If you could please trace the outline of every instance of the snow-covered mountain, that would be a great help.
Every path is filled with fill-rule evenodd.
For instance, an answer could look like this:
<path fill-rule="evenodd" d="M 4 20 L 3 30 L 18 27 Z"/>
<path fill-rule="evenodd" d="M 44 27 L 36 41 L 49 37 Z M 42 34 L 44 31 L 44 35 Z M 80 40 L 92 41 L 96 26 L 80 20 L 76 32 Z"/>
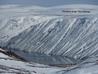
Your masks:
<path fill-rule="evenodd" d="M 20 33 L 16 36 L 10 39 L 6 45 L 6 47 L 11 49 L 22 50 L 29 53 L 29 54 L 35 52 L 35 53 L 39 53 L 49 55 L 55 56 L 53 55 L 66 56 L 75 59 L 80 60 L 84 58 L 88 58 L 90 56 L 97 56 L 96 52 L 98 52 L 97 45 L 98 47 L 98 22 L 98 18 L 94 16 L 95 17 L 91 16 L 74 17 L 68 16 L 55 16 L 54 18 L 50 16 L 42 16 L 43 18 L 48 17 L 48 21 L 47 19 L 40 23 L 34 24 L 36 25 L 28 26 L 30 27 L 24 30 L 24 31 Z M 33 18 L 37 16 L 32 16 Z M 12 30 L 13 31 L 16 29 Z M 13 34 L 12 32 L 11 34 Z"/>
<path fill-rule="evenodd" d="M 10 53 L 13 53 L 29 62 L 34 62 L 38 63 L 43 64 L 54 66 L 56 65 L 56 66 L 64 64 L 71 65 L 76 65 L 82 63 L 91 63 L 91 62 L 95 63 L 98 59 L 98 47 L 97 49 L 98 43 L 98 6 L 88 5 L 68 5 L 52 7 L 48 7 L 30 6 L 32 7 L 28 6 L 27 7 L 23 6 L 11 5 L 13 6 L 8 5 L 8 7 L 6 6 L 1 6 L 0 9 L 1 9 L 0 14 L 0 47 L 6 50 L 6 51 L 10 51 Z M 60 71 L 61 74 L 64 71 Z"/>
<path fill-rule="evenodd" d="M 0 15 L 1 13 L 0 17 L 4 17 L 5 15 L 5 17 L 16 16 L 24 16 L 28 15 L 26 16 L 31 15 L 53 15 L 51 16 L 56 15 L 62 16 L 61 15 L 63 16 L 66 15 L 74 15 L 72 14 L 77 15 L 93 15 L 91 14 L 95 15 L 98 14 L 98 6 L 96 5 L 87 5 L 83 4 L 85 5 L 81 4 L 83 5 L 79 4 L 81 5 L 75 4 L 77 5 L 64 5 L 60 6 L 48 7 L 34 6 L 27 6 L 13 5 L 4 5 L 0 6 Z"/>

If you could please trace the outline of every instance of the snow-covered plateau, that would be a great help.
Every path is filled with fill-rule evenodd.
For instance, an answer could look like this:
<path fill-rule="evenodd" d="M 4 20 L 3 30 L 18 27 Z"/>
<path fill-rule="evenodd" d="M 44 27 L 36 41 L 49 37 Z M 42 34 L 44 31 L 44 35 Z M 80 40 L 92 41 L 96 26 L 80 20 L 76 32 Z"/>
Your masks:
<path fill-rule="evenodd" d="M 98 6 L 94 5 L 67 5 L 51 7 L 30 6 L 10 5 L 3 5 L 1 6 L 0 7 L 0 55 L 0 74 L 98 74 Z"/>

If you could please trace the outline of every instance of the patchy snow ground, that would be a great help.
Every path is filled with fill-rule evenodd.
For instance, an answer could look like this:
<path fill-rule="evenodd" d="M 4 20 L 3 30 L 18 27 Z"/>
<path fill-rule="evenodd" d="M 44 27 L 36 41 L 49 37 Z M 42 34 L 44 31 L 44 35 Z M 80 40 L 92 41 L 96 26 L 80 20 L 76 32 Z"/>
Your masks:
<path fill-rule="evenodd" d="M 0 53 L 0 74 L 19 74 L 17 73 L 22 74 L 55 74 L 55 72 L 62 70 L 64 70 L 64 68 L 52 67 L 44 65 L 33 63 L 21 62 L 23 61 L 16 60 L 2 53 Z"/>
<path fill-rule="evenodd" d="M 0 74 L 98 74 L 98 64 L 96 63 L 91 63 L 80 65 L 75 66 L 71 67 L 62 68 L 60 67 L 53 67 L 45 65 L 38 64 L 36 63 L 32 63 L 24 62 L 17 60 L 2 53 L 0 53 Z"/>

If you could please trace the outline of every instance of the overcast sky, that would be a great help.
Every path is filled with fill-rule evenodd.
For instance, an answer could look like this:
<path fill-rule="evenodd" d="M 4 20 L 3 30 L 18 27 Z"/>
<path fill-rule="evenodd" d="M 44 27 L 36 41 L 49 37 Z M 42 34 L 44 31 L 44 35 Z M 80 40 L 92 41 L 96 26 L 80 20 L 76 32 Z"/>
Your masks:
<path fill-rule="evenodd" d="M 26 5 L 33 5 L 46 6 L 55 6 L 60 5 L 73 4 L 89 4 L 98 5 L 98 0 L 0 0 L 0 5 L 6 5 L 7 3 L 7 5 L 11 4 L 15 4 Z"/>

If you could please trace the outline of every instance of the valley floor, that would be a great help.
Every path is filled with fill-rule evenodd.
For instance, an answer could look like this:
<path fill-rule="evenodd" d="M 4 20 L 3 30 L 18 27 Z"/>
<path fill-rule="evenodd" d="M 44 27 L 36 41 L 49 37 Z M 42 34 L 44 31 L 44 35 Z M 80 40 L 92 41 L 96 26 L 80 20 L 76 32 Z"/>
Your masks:
<path fill-rule="evenodd" d="M 79 65 L 75 66 L 77 65 L 73 66 L 63 68 L 65 67 L 56 67 L 44 65 L 35 63 L 30 63 L 21 61 L 14 58 L 8 56 L 1 52 L 0 53 L 0 74 L 98 74 L 98 63 L 90 63 Z M 2 50 L 1 48 L 0 50 Z"/>

